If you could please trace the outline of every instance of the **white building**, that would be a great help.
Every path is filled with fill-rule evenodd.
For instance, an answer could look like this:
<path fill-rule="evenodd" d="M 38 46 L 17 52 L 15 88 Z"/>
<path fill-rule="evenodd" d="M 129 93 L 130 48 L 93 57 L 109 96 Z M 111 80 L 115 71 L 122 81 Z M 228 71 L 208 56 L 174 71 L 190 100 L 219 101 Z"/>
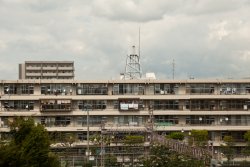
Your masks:
<path fill-rule="evenodd" d="M 77 137 L 79 146 L 86 146 L 87 122 L 87 110 L 89 110 L 89 126 L 90 136 L 100 132 L 103 118 L 106 117 L 105 128 L 119 135 L 127 131 L 134 133 L 145 133 L 145 138 L 150 115 L 149 108 L 153 108 L 154 130 L 160 134 L 167 134 L 174 131 L 183 131 L 187 134 L 193 129 L 206 129 L 209 133 L 209 139 L 213 141 L 215 149 L 221 144 L 224 136 L 229 135 L 233 136 L 237 144 L 236 145 L 238 152 L 245 146 L 243 138 L 244 133 L 250 129 L 250 79 L 238 80 L 150 80 L 109 80 L 101 81 L 51 80 L 37 80 L 0 80 L 0 119 L 1 125 L 0 130 L 2 138 L 8 136 L 9 128 L 9 123 L 17 116 L 27 117 L 30 116 L 34 118 L 37 123 L 43 124 L 50 133 L 56 132 L 65 133 L 74 133 Z M 85 106 L 92 106 L 86 109 Z"/>

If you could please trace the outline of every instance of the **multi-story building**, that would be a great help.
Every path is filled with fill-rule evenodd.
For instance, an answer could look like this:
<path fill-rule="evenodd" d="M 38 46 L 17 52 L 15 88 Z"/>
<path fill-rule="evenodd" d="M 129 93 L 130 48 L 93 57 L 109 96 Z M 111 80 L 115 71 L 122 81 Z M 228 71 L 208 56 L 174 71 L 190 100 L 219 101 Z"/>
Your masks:
<path fill-rule="evenodd" d="M 25 61 L 25 63 L 23 64 L 19 64 L 19 79 L 74 79 L 74 62 L 72 61 Z"/>
<path fill-rule="evenodd" d="M 105 129 L 109 131 L 115 137 L 120 137 L 126 132 L 145 135 L 145 141 L 147 141 L 147 130 L 149 119 L 153 114 L 154 122 L 154 126 L 153 130 L 160 134 L 167 134 L 174 131 L 184 132 L 186 135 L 193 129 L 206 129 L 209 133 L 209 139 L 213 141 L 214 150 L 221 145 L 224 135 L 232 135 L 236 142 L 235 146 L 239 152 L 245 144 L 243 138 L 244 133 L 250 129 L 250 79 L 236 80 L 171 80 L 111 80 L 99 81 L 53 80 L 4 80 L 0 81 L 0 123 L 1 138 L 8 136 L 9 128 L 9 123 L 17 116 L 25 117 L 32 116 L 36 122 L 44 125 L 51 134 L 55 132 L 62 134 L 69 133 L 76 134 L 78 142 L 74 146 L 75 149 L 82 149 L 86 146 L 87 124 L 87 113 L 89 113 L 89 128 L 90 136 L 101 132 L 104 118 L 105 116 Z M 149 109 L 154 111 L 149 112 Z M 91 106 L 87 108 L 84 106 Z"/>

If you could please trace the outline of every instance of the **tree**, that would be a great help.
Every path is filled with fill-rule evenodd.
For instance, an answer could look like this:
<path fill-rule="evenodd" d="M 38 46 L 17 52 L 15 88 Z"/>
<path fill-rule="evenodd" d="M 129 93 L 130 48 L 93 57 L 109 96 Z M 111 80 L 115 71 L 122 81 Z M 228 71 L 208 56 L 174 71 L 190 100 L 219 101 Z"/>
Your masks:
<path fill-rule="evenodd" d="M 244 135 L 244 139 L 246 140 L 248 145 L 250 145 L 250 131 L 247 131 Z"/>
<path fill-rule="evenodd" d="M 226 156 L 228 163 L 229 164 L 231 160 L 233 160 L 235 156 L 236 151 L 234 147 L 233 147 L 235 144 L 234 140 L 232 136 L 224 136 L 223 140 L 225 144 L 220 146 L 222 147 L 221 148 L 224 155 Z"/>
<path fill-rule="evenodd" d="M 184 140 L 185 135 L 181 132 L 171 132 L 173 133 L 169 133 L 171 134 L 166 137 L 168 137 L 175 140 L 180 140 L 180 141 Z"/>
<path fill-rule="evenodd" d="M 30 118 L 26 120 L 20 118 L 16 118 L 16 120 L 12 123 L 10 132 L 13 137 L 8 145 L 1 146 L 0 157 L 1 157 L 0 166 L 13 167 L 11 166 L 29 167 L 27 166 L 36 167 L 44 166 L 51 167 L 55 167 L 59 166 L 59 162 L 57 158 L 54 154 L 49 151 L 50 144 L 48 132 L 45 130 L 43 126 L 39 124 L 35 126 L 34 120 Z"/>
<path fill-rule="evenodd" d="M 105 158 L 105 166 L 113 166 L 111 167 L 115 166 L 118 166 L 117 159 L 115 155 L 109 154 L 110 155 L 106 155 Z"/>
<path fill-rule="evenodd" d="M 140 150 L 141 147 L 143 147 L 144 140 L 144 136 L 136 135 L 129 135 L 125 136 L 125 137 L 123 141 L 124 145 L 127 145 L 125 149 L 127 150 L 127 152 L 130 156 L 131 162 L 133 167 L 135 165 L 134 162 L 135 164 L 134 158 L 135 160 L 135 155 L 137 155 L 139 150 Z"/>
<path fill-rule="evenodd" d="M 192 130 L 191 132 L 191 136 L 193 139 L 194 144 L 197 146 L 203 146 L 207 143 L 208 137 L 208 131 L 206 130 Z"/>
<path fill-rule="evenodd" d="M 250 155 L 250 131 L 247 131 L 244 135 L 244 139 L 246 140 L 247 144 L 247 145 L 244 149 L 243 148 L 241 152 L 245 157 L 246 160 L 246 157 Z"/>

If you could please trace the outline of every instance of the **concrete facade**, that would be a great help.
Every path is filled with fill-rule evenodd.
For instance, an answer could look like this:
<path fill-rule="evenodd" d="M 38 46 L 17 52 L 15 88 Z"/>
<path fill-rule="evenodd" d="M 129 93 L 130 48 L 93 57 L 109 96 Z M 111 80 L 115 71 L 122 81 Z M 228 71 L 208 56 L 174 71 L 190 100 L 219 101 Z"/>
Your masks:
<path fill-rule="evenodd" d="M 143 133 L 146 132 L 150 116 L 149 109 L 153 107 L 154 131 L 160 134 L 168 134 L 175 131 L 184 132 L 187 136 L 192 129 L 203 130 L 208 130 L 209 134 L 209 140 L 213 141 L 214 151 L 223 143 L 223 137 L 230 134 L 235 139 L 237 150 L 239 153 L 246 144 L 243 137 L 245 132 L 250 130 L 250 79 L 238 80 L 151 80 L 106 80 L 102 81 L 60 80 L 38 80 L 0 80 L 0 120 L 1 124 L 0 131 L 3 136 L 8 135 L 10 122 L 17 116 L 26 117 L 33 117 L 37 123 L 43 124 L 49 132 L 73 133 L 76 135 L 78 143 L 82 143 L 86 145 L 87 119 L 86 105 L 91 106 L 88 110 L 90 118 L 89 129 L 91 134 L 100 133 L 103 116 L 106 117 L 105 128 L 116 132 L 135 131 Z"/>

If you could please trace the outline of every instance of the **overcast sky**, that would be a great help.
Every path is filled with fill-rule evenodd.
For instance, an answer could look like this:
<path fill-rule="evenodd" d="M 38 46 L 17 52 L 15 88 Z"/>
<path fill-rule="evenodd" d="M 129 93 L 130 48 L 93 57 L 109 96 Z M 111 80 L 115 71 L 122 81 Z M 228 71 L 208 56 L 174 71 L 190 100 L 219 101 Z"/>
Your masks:
<path fill-rule="evenodd" d="M 141 28 L 141 62 L 143 73 L 154 72 L 159 79 L 172 78 L 172 61 L 175 60 L 175 78 L 186 79 L 190 76 L 197 78 L 235 78 L 250 77 L 250 0 L 122 0 L 7 0 L 0 0 L 0 79 L 18 79 L 18 63 L 34 60 L 52 60 L 56 61 L 65 60 L 75 61 L 76 79 L 108 79 L 117 78 L 120 72 L 124 72 L 126 61 L 126 57 L 132 45 L 138 45 L 138 29 Z"/>

